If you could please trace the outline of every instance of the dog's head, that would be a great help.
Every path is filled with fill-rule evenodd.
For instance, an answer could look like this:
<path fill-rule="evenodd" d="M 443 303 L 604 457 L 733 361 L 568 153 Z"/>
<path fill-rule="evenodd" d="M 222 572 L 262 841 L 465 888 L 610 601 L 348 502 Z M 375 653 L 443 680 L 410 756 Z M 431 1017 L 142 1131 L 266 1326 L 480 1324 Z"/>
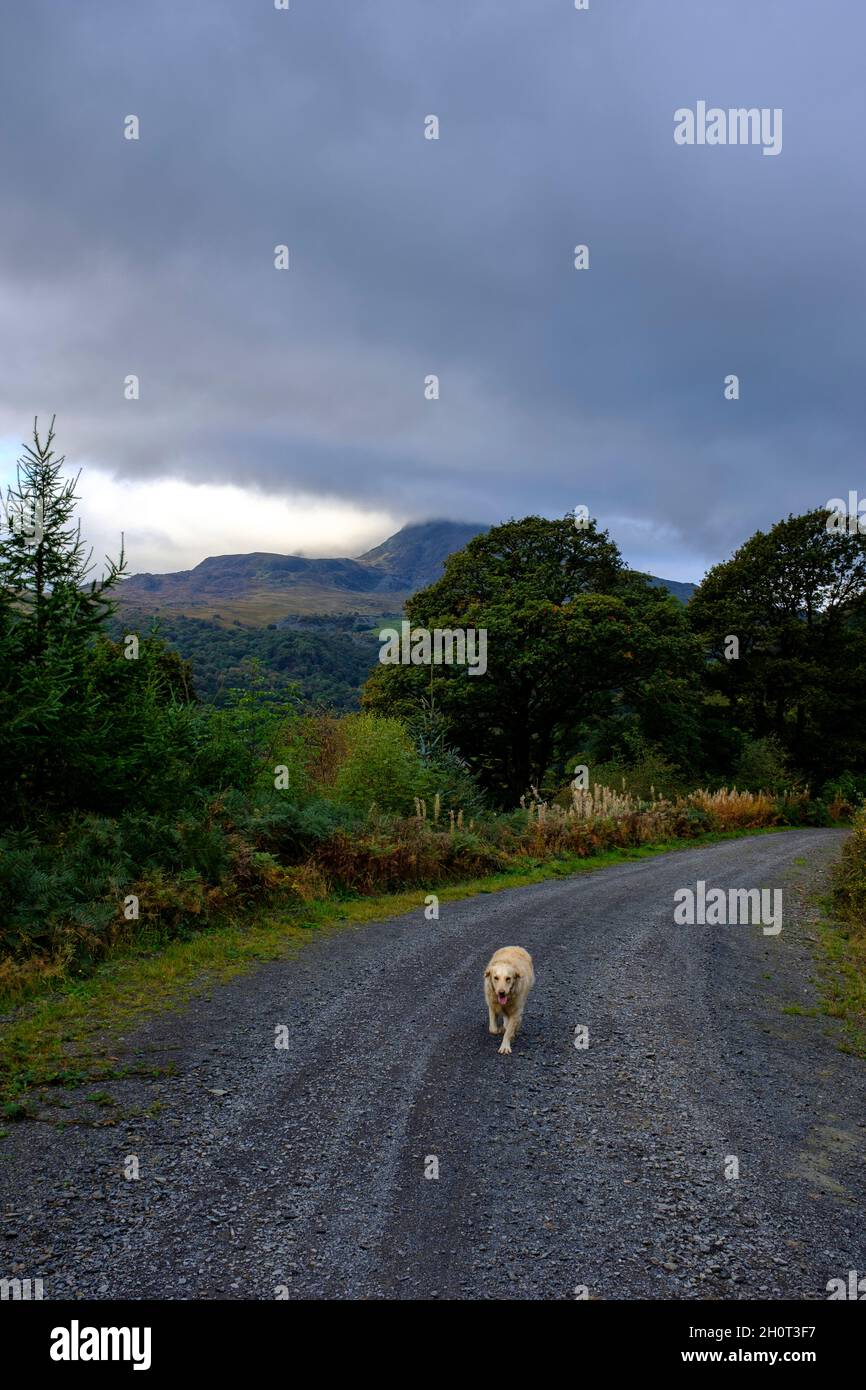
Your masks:
<path fill-rule="evenodd" d="M 520 979 L 520 973 L 509 964 L 500 962 L 487 969 L 486 975 L 501 1007 L 506 1005 L 514 992 Z"/>

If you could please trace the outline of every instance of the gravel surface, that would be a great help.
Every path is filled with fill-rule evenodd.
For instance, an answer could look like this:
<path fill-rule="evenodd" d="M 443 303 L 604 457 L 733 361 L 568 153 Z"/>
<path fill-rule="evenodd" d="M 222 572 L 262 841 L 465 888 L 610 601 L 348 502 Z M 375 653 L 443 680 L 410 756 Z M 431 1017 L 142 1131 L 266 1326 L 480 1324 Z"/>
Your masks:
<path fill-rule="evenodd" d="M 805 901 L 840 848 L 844 831 L 802 830 L 686 850 L 564 879 L 443 904 L 439 922 L 408 916 L 319 935 L 295 957 L 266 964 L 177 1012 L 155 1017 L 119 1045 L 128 1056 L 178 1067 L 174 1078 L 99 1083 L 117 1103 L 112 1111 L 68 1092 L 77 1122 L 63 1129 L 39 1120 L 12 1125 L 0 1148 L 0 1275 L 44 1278 L 45 1298 L 573 1298 L 582 1287 L 591 1299 L 826 1298 L 827 1280 L 866 1270 L 866 1063 L 840 1052 L 831 1020 L 782 1012 L 813 1003 L 812 910 Z M 758 926 L 674 926 L 673 893 L 700 880 L 719 887 L 784 887 L 785 920 L 780 936 L 765 936 Z M 500 1056 L 487 1028 L 481 973 L 493 948 L 521 944 L 534 956 L 537 982 L 512 1056 Z M 139 1180 L 123 1177 L 128 1154 L 139 1159 Z M 574 1047 L 575 1026 L 589 1028 L 589 1048 Z M 285 1024 L 287 1047 L 274 1047 L 278 1026 Z M 731 1155 L 739 1162 L 739 1178 L 725 1176 Z"/>

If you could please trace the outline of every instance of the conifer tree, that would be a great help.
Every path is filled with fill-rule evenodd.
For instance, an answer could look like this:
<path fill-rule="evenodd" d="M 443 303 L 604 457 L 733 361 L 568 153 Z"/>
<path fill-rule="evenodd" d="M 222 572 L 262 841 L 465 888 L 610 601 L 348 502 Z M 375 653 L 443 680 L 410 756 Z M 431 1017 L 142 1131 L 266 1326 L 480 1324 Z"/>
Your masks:
<path fill-rule="evenodd" d="M 81 645 L 92 637 L 114 605 L 110 595 L 125 567 L 123 548 L 117 562 L 106 557 L 106 569 L 100 577 L 88 579 L 93 569 L 92 554 L 81 538 L 80 522 L 73 522 L 80 473 L 73 480 L 61 477 L 65 458 L 54 451 L 54 418 L 44 439 L 39 436 L 38 420 L 34 421 L 32 444 L 26 446 L 18 462 L 16 483 L 6 491 L 4 532 L 0 538 L 0 604 L 19 629 L 22 657 L 43 664 L 52 653 L 58 656 L 72 644 Z"/>
<path fill-rule="evenodd" d="M 54 420 L 43 439 L 34 420 L 32 444 L 26 446 L 18 464 L 16 483 L 7 490 L 0 530 L 0 780 L 6 790 L 5 812 L 11 816 L 20 805 L 56 800 L 74 749 L 86 746 L 99 714 L 91 687 L 91 654 L 104 617 L 114 608 L 111 592 L 125 568 L 123 550 L 117 562 L 107 559 L 104 574 L 91 579 L 92 555 L 82 541 L 79 523 L 73 521 L 79 480 L 62 477 L 64 458 L 54 452 Z"/>

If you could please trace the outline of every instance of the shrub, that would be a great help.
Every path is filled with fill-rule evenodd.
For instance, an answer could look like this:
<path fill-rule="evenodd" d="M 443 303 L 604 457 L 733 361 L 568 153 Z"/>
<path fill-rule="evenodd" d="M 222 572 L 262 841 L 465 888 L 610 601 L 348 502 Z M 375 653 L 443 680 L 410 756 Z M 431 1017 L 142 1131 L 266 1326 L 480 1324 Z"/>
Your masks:
<path fill-rule="evenodd" d="M 375 808 L 379 813 L 404 815 L 411 810 L 413 799 L 422 783 L 422 768 L 404 725 L 398 719 L 367 713 L 347 717 L 345 721 L 346 756 L 336 775 L 334 796 L 338 803 L 364 814 Z"/>
<path fill-rule="evenodd" d="M 826 803 L 832 821 L 852 820 L 866 795 L 866 777 L 857 775 L 847 770 L 836 778 L 825 783 L 821 791 L 821 800 Z"/>
<path fill-rule="evenodd" d="M 6 951 L 17 956 L 40 953 L 50 956 L 62 948 L 62 955 L 74 954 L 79 943 L 106 936 L 113 921 L 120 919 L 120 900 L 125 886 L 132 880 L 133 864 L 123 848 L 117 824 L 97 817 L 77 817 L 59 843 L 47 843 L 31 832 L 7 833 L 0 841 L 0 936 Z"/>
<path fill-rule="evenodd" d="M 805 793 L 802 797 L 790 796 L 781 799 L 778 805 L 779 823 L 794 826 L 828 826 L 832 823 L 829 809 L 823 801 L 811 799 Z"/>
<path fill-rule="evenodd" d="M 640 739 L 632 739 L 628 751 L 624 756 L 601 762 L 594 762 L 586 755 L 569 760 L 570 767 L 581 764 L 588 766 L 592 783 L 623 791 L 632 796 L 647 800 L 654 796 L 673 798 L 686 792 L 686 783 L 682 773 L 659 748 Z"/>
<path fill-rule="evenodd" d="M 363 894 L 372 894 L 420 885 L 430 885 L 494 872 L 508 862 L 479 837 L 467 832 L 438 831 L 417 820 L 391 824 L 383 831 L 379 829 L 351 835 L 339 832 L 321 845 L 314 854 L 314 864 L 332 884 Z"/>
<path fill-rule="evenodd" d="M 791 785 L 792 778 L 784 751 L 775 738 L 745 739 L 735 766 L 733 779 L 735 786 L 743 790 L 757 792 L 767 791 L 778 793 Z"/>
<path fill-rule="evenodd" d="M 247 820 L 247 827 L 255 841 L 279 857 L 282 862 L 294 862 L 313 850 L 315 846 L 347 826 L 353 818 L 351 811 L 322 799 L 313 800 L 300 804 L 287 799 L 281 799 L 281 793 L 275 791 L 270 800 Z"/>
<path fill-rule="evenodd" d="M 836 908 L 860 936 L 866 933 L 866 811 L 861 810 L 856 817 L 852 833 L 845 841 L 840 859 L 835 868 L 833 876 L 833 897 Z"/>
<path fill-rule="evenodd" d="M 449 742 L 446 721 L 431 699 L 424 698 L 420 702 L 417 714 L 410 720 L 407 726 L 415 744 L 422 771 L 417 791 L 418 797 L 440 808 L 440 812 L 463 812 L 465 816 L 480 816 L 487 808 L 486 798 L 466 759 Z"/>
<path fill-rule="evenodd" d="M 778 823 L 779 811 L 777 800 L 764 792 L 752 792 L 723 788 L 713 792 L 699 790 L 691 794 L 688 800 L 690 804 L 707 813 L 713 820 L 715 829 L 728 830 L 766 827 Z"/>
<path fill-rule="evenodd" d="M 419 795 L 432 805 L 437 799 L 442 813 L 463 811 L 464 816 L 480 816 L 486 808 L 486 800 L 477 780 L 466 762 L 455 750 L 445 747 L 424 760 L 418 781 Z"/>

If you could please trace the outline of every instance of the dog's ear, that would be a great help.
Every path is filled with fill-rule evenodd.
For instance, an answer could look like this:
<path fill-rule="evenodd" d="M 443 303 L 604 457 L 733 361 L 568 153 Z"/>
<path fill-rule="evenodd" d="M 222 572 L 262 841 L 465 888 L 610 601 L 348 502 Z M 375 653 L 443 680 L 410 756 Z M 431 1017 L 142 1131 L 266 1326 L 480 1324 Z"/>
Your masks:
<path fill-rule="evenodd" d="M 485 970 L 485 977 L 486 979 L 490 979 L 492 971 L 489 968 Z"/>
<path fill-rule="evenodd" d="M 514 979 L 519 979 L 521 978 L 521 974 L 519 971 L 515 971 L 514 974 Z"/>

